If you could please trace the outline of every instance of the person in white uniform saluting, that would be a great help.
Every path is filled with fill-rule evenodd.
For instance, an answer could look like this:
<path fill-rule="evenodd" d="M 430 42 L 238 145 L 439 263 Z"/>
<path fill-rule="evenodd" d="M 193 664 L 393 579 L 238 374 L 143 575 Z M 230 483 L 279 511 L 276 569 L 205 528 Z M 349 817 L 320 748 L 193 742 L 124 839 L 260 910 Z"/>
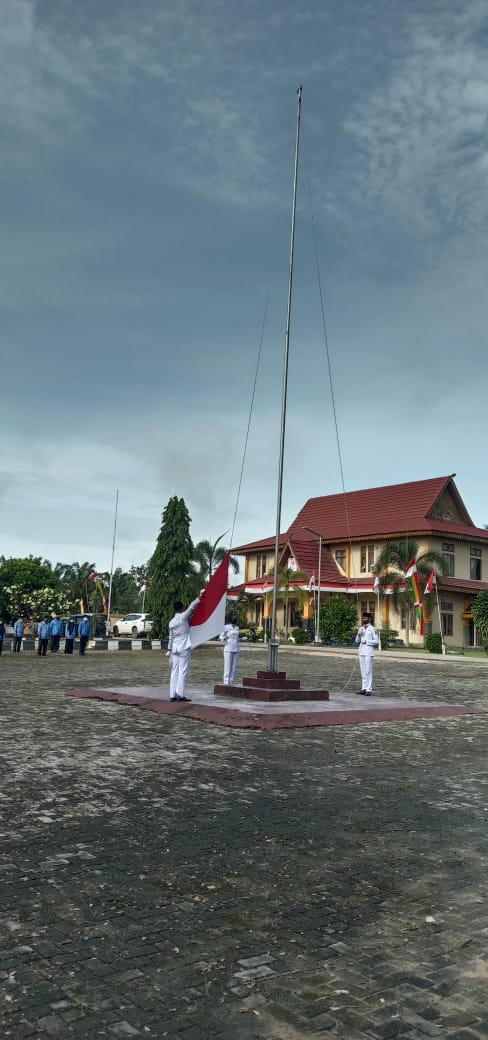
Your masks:
<path fill-rule="evenodd" d="M 364 612 L 362 616 L 362 624 L 359 628 L 355 640 L 356 644 L 359 644 L 359 659 L 362 681 L 362 689 L 357 693 L 361 695 L 371 696 L 373 685 L 373 670 L 374 650 L 378 647 L 379 641 L 378 633 L 372 622 L 372 614 Z"/>
<path fill-rule="evenodd" d="M 224 674 L 223 681 L 224 685 L 230 685 L 233 683 L 239 656 L 240 646 L 239 629 L 237 621 L 237 614 L 233 613 L 230 616 L 229 621 L 225 626 L 223 632 L 219 635 L 219 639 L 224 642 Z"/>
<path fill-rule="evenodd" d="M 189 607 L 185 611 L 182 602 L 178 600 L 174 602 L 175 615 L 169 623 L 169 632 L 167 657 L 169 657 L 172 666 L 170 679 L 170 701 L 190 701 L 185 695 L 185 686 L 190 664 L 192 650 L 189 619 L 198 605 L 205 590 L 202 590 L 199 597 L 190 603 Z"/>

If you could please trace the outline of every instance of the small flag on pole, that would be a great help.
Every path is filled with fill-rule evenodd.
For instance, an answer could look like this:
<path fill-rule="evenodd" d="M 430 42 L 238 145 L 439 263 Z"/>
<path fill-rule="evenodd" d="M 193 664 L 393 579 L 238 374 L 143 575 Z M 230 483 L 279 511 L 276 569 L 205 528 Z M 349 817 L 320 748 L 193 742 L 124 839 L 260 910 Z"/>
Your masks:
<path fill-rule="evenodd" d="M 432 570 L 425 587 L 424 594 L 430 594 L 433 590 L 434 586 L 436 586 L 436 574 L 435 570 Z"/>
<path fill-rule="evenodd" d="M 315 577 L 313 574 L 310 578 L 308 585 L 308 591 L 313 591 L 315 587 Z"/>
<path fill-rule="evenodd" d="M 147 588 L 147 581 L 144 581 L 141 585 L 139 591 L 139 595 L 141 596 L 146 592 Z"/>
<path fill-rule="evenodd" d="M 377 572 L 374 579 L 373 588 L 373 592 L 378 593 L 379 589 L 379 576 Z"/>
<path fill-rule="evenodd" d="M 224 559 L 210 579 L 205 589 L 205 593 L 197 607 L 190 622 L 190 634 L 192 647 L 195 647 L 206 641 L 211 639 L 220 634 L 225 627 L 225 613 L 228 584 L 228 573 L 230 556 L 228 552 Z"/>

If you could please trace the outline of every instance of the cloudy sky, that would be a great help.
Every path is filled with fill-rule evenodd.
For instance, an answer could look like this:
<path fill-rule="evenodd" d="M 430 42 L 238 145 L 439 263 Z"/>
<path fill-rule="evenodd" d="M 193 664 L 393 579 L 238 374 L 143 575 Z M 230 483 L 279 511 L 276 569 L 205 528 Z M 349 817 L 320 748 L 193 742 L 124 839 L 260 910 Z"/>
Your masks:
<path fill-rule="evenodd" d="M 262 348 L 233 544 L 268 535 L 274 531 L 297 91 L 304 85 L 282 522 L 285 529 L 308 497 L 342 490 L 317 273 L 322 287 L 345 487 L 349 490 L 453 473 L 475 524 L 488 523 L 487 444 L 488 80 L 488 8 L 484 0 L 301 0 L 103 0 L 0 0 L 1 237 L 0 244 L 1 370 L 0 552 L 9 555 L 41 554 L 53 561 L 91 560 L 101 569 L 110 565 L 116 489 L 120 489 L 116 565 L 145 562 L 153 550 L 162 508 L 173 494 L 184 498 L 191 514 L 193 539 L 215 538 L 232 526 L 261 336 Z"/>

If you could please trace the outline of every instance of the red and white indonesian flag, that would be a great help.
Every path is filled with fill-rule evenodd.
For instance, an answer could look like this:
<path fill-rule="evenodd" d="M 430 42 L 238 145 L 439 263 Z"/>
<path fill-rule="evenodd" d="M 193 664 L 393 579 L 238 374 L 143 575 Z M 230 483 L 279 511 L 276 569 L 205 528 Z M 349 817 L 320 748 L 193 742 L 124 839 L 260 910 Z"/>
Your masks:
<path fill-rule="evenodd" d="M 430 594 L 433 590 L 433 589 L 436 584 L 436 574 L 435 570 L 432 570 L 425 587 L 424 594 Z"/>
<path fill-rule="evenodd" d="M 379 593 L 379 584 L 380 586 L 379 576 L 377 572 L 374 579 L 373 588 L 373 592 L 378 593 Z"/>
<path fill-rule="evenodd" d="M 190 622 L 190 633 L 192 648 L 218 635 L 223 631 L 225 624 L 225 614 L 228 584 L 228 574 L 230 554 L 228 553 L 207 584 L 204 594 L 194 613 Z"/>

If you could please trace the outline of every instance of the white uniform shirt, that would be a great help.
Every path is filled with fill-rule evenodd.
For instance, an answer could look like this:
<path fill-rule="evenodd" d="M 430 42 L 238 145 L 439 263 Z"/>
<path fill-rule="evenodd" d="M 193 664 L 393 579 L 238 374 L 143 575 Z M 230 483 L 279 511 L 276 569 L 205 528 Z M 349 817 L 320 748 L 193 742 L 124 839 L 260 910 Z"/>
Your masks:
<path fill-rule="evenodd" d="M 376 629 L 373 625 L 369 624 L 368 625 L 359 627 L 355 640 L 356 644 L 359 644 L 359 654 L 370 656 L 374 656 L 374 649 L 378 646 L 379 640 L 378 633 Z"/>
<path fill-rule="evenodd" d="M 191 641 L 189 619 L 191 615 L 200 601 L 198 596 L 189 606 L 185 611 L 176 613 L 169 623 L 168 652 L 179 653 L 185 650 L 191 649 Z"/>
<path fill-rule="evenodd" d="M 219 639 L 225 643 L 224 651 L 234 652 L 239 651 L 240 646 L 239 633 L 239 626 L 230 623 L 225 625 L 224 631 L 220 634 Z"/>

